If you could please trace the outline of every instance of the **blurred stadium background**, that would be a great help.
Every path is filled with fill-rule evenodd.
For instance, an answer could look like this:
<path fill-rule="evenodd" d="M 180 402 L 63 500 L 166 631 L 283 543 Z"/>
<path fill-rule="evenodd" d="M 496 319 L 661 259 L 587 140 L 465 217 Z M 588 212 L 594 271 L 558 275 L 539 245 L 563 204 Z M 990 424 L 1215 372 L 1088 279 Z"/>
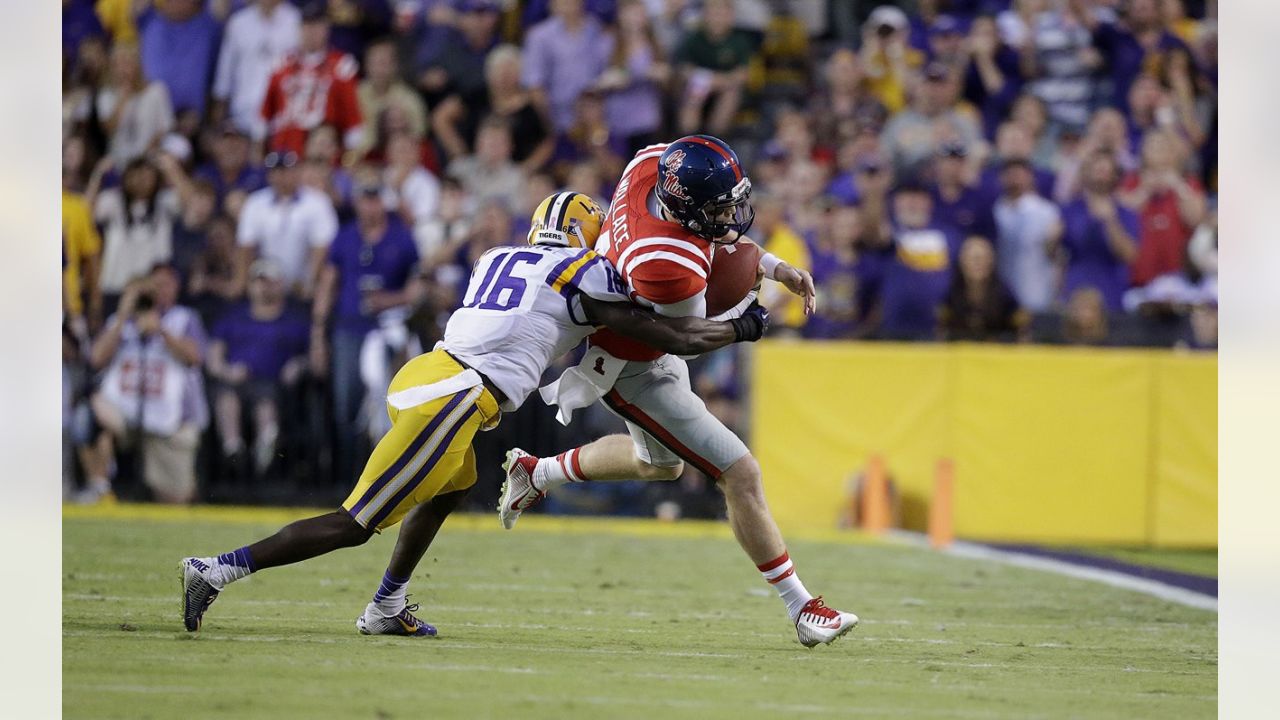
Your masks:
<path fill-rule="evenodd" d="M 63 0 L 63 489 L 68 553 L 95 548 L 127 520 L 136 550 L 171 537 L 175 517 L 224 543 L 212 515 L 120 513 L 116 502 L 331 507 L 345 496 L 373 441 L 387 428 L 381 397 L 398 364 L 437 340 L 476 257 L 491 246 L 523 242 L 532 207 L 559 187 L 587 192 L 606 205 L 623 164 L 639 146 L 696 131 L 720 135 L 736 149 L 754 183 L 755 241 L 816 277 L 819 313 L 808 319 L 786 293 L 766 296 L 775 321 L 767 342 L 712 354 L 691 365 L 696 390 L 761 459 L 770 505 L 785 534 L 827 544 L 814 561 L 838 573 L 841 542 L 855 542 L 860 574 L 890 571 L 850 528 L 870 524 L 1000 545 L 1069 547 L 1073 559 L 1105 556 L 1138 576 L 1154 564 L 1217 583 L 1217 2 L 1199 0 Z M 719 520 L 725 508 L 714 484 L 691 468 L 677 483 L 568 486 L 537 509 L 548 514 Z M 490 513 L 498 492 L 501 452 L 514 445 L 544 454 L 622 429 L 615 417 L 595 408 L 567 429 L 535 400 L 477 439 L 481 475 L 468 507 Z M 1118 637 L 1147 637 L 1165 616 L 1181 635 L 1161 652 L 1193 655 L 1197 669 L 1162 656 L 1170 676 L 1216 673 L 1216 616 L 1130 601 Z M 866 617 L 913 614 L 934 573 L 988 572 L 945 562 L 881 590 L 894 600 Z M 1093 591 L 1027 575 L 1042 599 L 1022 622 L 1058 619 Z M 85 618 L 98 580 L 66 580 L 70 651 L 100 630 Z M 1005 713 L 1025 718 L 1062 699 L 1049 695 Z M 1113 706 L 1115 717 L 1139 717 L 1161 706 L 1117 704 Z M 975 603 L 1010 603 L 1010 584 Z M 860 615 L 868 586 L 848 586 Z M 1100 668 L 1142 667 L 1143 657 Z M 1100 679 L 1079 678 L 1080 698 Z"/>

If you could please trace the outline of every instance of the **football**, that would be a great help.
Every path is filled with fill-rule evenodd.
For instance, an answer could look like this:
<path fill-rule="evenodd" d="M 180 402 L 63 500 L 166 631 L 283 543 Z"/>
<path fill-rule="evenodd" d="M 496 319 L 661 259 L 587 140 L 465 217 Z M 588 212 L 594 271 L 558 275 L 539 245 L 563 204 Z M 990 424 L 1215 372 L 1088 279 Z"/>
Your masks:
<path fill-rule="evenodd" d="M 760 247 L 748 239 L 743 239 L 732 245 L 715 245 L 706 295 L 707 317 L 713 317 L 722 313 L 738 304 L 758 282 L 759 263 L 763 253 Z"/>

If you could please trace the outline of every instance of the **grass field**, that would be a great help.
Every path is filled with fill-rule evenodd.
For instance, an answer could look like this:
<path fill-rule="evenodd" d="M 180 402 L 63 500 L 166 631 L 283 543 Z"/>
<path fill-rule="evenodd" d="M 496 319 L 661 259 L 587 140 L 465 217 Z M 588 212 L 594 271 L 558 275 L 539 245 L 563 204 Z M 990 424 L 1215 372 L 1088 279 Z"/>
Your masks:
<path fill-rule="evenodd" d="M 251 542 L 289 518 L 283 513 L 192 512 L 174 516 L 145 508 L 113 518 L 68 509 L 63 526 L 63 710 L 67 718 L 664 718 L 842 717 L 975 718 L 1214 718 L 1217 698 L 1217 616 L 1099 584 L 1000 565 L 959 559 L 912 547 L 868 542 L 791 542 L 790 551 L 810 589 L 863 617 L 862 625 L 836 644 L 809 650 L 800 647 L 779 603 L 721 525 L 525 519 L 511 534 L 498 530 L 495 516 L 452 518 L 409 588 L 424 617 L 441 629 L 437 639 L 368 638 L 357 635 L 352 624 L 380 579 L 395 533 L 305 564 L 260 573 L 229 588 L 213 606 L 198 637 L 181 631 L 176 561 L 185 554 L 212 554 Z"/>

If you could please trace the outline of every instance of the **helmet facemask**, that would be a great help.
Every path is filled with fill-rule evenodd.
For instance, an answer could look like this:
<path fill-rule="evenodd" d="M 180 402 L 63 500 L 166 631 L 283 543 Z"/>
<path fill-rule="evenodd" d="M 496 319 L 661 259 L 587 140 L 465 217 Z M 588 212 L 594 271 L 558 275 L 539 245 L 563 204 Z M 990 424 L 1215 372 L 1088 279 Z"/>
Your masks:
<path fill-rule="evenodd" d="M 714 243 L 723 244 L 733 244 L 745 236 L 754 220 L 754 210 L 749 201 L 751 186 L 749 178 L 743 177 L 733 189 L 693 211 L 693 217 L 686 227 L 700 236 Z M 722 239 L 729 235 L 732 239 Z"/>

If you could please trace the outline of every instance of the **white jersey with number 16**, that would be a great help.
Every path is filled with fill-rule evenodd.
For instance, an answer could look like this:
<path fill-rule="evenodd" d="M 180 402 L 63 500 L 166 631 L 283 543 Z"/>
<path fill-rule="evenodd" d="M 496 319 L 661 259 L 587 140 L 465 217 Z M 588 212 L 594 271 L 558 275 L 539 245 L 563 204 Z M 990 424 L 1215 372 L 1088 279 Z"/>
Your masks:
<path fill-rule="evenodd" d="M 587 320 L 581 306 L 579 292 L 604 301 L 628 301 L 623 282 L 606 258 L 588 249 L 537 245 L 494 248 L 480 257 L 471 276 L 462 306 L 448 320 L 442 344 L 444 349 L 485 376 L 507 396 L 502 410 L 515 411 L 538 385 L 544 371 L 554 359 L 574 348 L 595 329 Z"/>

